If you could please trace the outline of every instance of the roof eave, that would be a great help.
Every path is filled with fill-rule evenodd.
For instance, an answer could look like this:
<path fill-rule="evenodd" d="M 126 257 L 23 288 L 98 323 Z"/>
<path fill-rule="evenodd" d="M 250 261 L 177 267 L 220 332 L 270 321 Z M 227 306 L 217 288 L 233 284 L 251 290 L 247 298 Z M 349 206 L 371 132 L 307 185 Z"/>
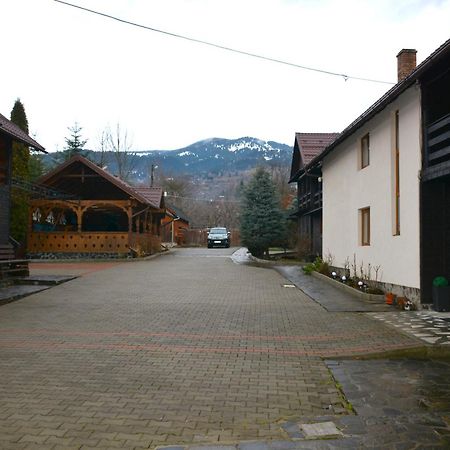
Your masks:
<path fill-rule="evenodd" d="M 310 169 L 322 160 L 338 146 L 371 119 L 382 111 L 400 95 L 418 81 L 421 76 L 429 67 L 432 62 L 450 49 L 450 38 L 426 59 L 409 75 L 406 78 L 395 85 L 346 128 L 337 139 L 330 144 L 321 154 L 314 158 L 307 164 L 306 169 Z"/>

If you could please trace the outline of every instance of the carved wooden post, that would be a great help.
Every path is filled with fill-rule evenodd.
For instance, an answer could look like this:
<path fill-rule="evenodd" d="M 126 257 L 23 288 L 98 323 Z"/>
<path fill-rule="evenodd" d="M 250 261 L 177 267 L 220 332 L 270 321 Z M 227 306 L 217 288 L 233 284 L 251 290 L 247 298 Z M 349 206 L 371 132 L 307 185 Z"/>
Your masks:
<path fill-rule="evenodd" d="M 82 232 L 82 227 L 83 209 L 80 204 L 79 204 L 76 209 L 77 221 L 77 232 L 80 233 Z"/>
<path fill-rule="evenodd" d="M 139 214 L 136 218 L 136 232 L 139 233 L 140 233 L 140 230 L 141 218 Z"/>
<path fill-rule="evenodd" d="M 132 226 L 133 222 L 132 211 L 132 205 L 130 200 L 127 208 L 128 224 L 128 246 L 131 247 L 132 243 Z"/>

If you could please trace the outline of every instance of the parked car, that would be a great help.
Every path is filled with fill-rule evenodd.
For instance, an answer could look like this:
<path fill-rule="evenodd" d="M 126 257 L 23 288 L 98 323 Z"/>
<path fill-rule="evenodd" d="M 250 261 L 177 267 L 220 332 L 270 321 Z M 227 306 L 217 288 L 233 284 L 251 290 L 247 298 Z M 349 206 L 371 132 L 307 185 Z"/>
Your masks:
<path fill-rule="evenodd" d="M 222 227 L 214 227 L 216 228 L 211 228 L 208 234 L 207 242 L 208 248 L 212 248 L 216 246 L 222 246 L 226 248 L 230 248 L 230 232 L 226 228 Z"/>

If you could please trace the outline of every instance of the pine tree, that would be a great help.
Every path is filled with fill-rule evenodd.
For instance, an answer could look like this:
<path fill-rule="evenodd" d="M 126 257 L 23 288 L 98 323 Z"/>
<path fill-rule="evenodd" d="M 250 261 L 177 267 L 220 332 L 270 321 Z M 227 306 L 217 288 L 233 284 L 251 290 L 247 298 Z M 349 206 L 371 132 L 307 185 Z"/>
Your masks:
<path fill-rule="evenodd" d="M 241 223 L 240 230 L 242 243 L 247 246 L 250 252 L 254 255 L 259 257 L 268 254 L 269 247 L 284 244 L 286 236 L 286 219 L 280 207 L 280 203 L 275 186 L 270 176 L 262 167 L 257 170 L 244 191 L 241 210 Z"/>
<path fill-rule="evenodd" d="M 73 126 L 67 128 L 71 132 L 70 136 L 65 138 L 66 145 L 64 149 L 64 153 L 63 154 L 64 160 L 70 159 L 72 157 L 76 155 L 84 155 L 84 147 L 87 142 L 87 140 L 82 139 L 81 134 L 82 129 L 76 121 Z"/>
<path fill-rule="evenodd" d="M 10 231 L 13 238 L 22 244 L 25 242 L 28 224 L 29 196 L 26 192 L 17 188 L 13 187 L 11 191 L 11 226 Z M 30 151 L 27 145 L 17 142 L 13 142 L 12 161 L 12 177 L 29 182 L 30 176 L 29 170 L 30 158 Z M 17 98 L 11 112 L 11 121 L 28 134 L 28 122 L 23 104 Z"/>

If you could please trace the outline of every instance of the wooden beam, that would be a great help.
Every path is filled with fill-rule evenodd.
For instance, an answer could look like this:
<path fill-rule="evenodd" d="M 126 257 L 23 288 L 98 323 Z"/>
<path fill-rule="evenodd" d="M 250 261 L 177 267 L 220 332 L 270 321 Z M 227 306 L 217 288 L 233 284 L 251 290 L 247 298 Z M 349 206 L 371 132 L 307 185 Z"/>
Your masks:
<path fill-rule="evenodd" d="M 429 167 L 424 170 L 422 176 L 422 181 L 426 182 L 443 176 L 450 175 L 450 161 L 446 161 L 441 163 L 434 166 Z"/>
<path fill-rule="evenodd" d="M 450 146 L 448 146 L 440 150 L 429 153 L 428 157 L 429 161 L 431 161 L 450 155 Z"/>
<path fill-rule="evenodd" d="M 59 177 L 64 178 L 81 178 L 82 182 L 84 182 L 84 178 L 104 178 L 99 175 L 95 174 L 85 174 L 81 173 L 83 174 L 68 174 L 62 175 Z"/>

